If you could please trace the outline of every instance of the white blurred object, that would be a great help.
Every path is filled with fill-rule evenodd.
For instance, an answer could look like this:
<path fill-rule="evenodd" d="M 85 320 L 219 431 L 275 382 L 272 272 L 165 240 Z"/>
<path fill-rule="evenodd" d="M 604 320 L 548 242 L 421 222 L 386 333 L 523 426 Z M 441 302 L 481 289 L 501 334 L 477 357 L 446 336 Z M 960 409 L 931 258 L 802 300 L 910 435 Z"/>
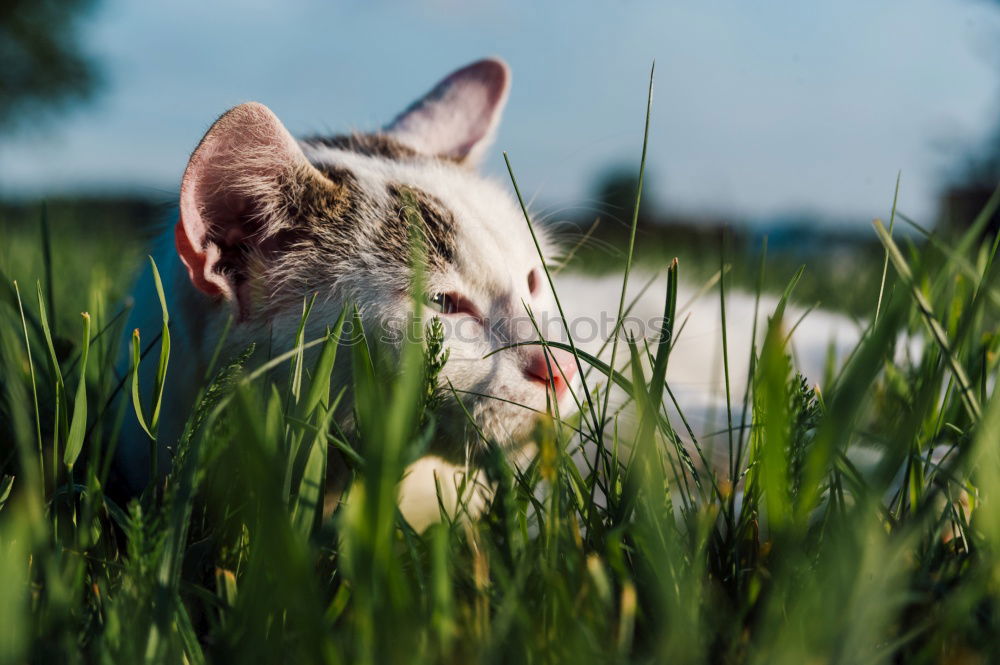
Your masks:
<path fill-rule="evenodd" d="M 678 288 L 674 346 L 669 357 L 666 378 L 683 414 L 699 437 L 713 433 L 726 425 L 726 389 L 720 299 L 717 285 L 704 292 L 682 283 Z M 788 305 L 785 312 L 783 326 L 787 332 L 795 326 L 789 346 L 795 368 L 814 385 L 822 380 L 830 348 L 837 362 L 841 362 L 860 340 L 860 330 L 856 323 L 842 315 L 819 309 L 807 313 L 802 308 Z M 576 274 L 560 274 L 556 281 L 556 290 L 569 322 L 584 318 L 600 321 L 616 318 L 621 290 L 621 275 L 595 276 Z M 726 303 L 728 364 L 734 423 L 738 421 L 748 377 L 755 304 L 755 294 L 734 291 L 727 292 Z M 663 315 L 666 292 L 666 273 L 636 272 L 631 275 L 625 303 L 627 308 L 635 299 L 624 327 L 635 334 L 641 348 L 644 337 L 652 347 Z M 757 344 L 763 340 L 769 318 L 777 307 L 778 299 L 770 295 L 761 295 L 757 316 Z M 610 362 L 612 343 L 604 344 L 609 330 L 591 339 L 583 338 L 575 340 L 581 350 L 595 355 L 605 346 L 599 357 Z M 628 378 L 629 351 L 623 339 L 620 343 L 614 365 Z M 592 371 L 589 377 L 590 385 L 604 383 L 604 376 Z M 641 291 L 652 280 L 649 289 Z"/>

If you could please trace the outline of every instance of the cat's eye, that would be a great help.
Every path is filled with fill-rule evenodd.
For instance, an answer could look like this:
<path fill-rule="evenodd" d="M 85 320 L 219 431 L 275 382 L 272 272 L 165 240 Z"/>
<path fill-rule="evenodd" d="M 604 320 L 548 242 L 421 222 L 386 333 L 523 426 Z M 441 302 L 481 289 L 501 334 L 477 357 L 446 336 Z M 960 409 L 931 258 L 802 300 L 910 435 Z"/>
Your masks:
<path fill-rule="evenodd" d="M 458 305 L 455 298 L 450 294 L 438 293 L 427 296 L 427 305 L 433 310 L 442 314 L 452 314 L 458 312 Z"/>
<path fill-rule="evenodd" d="M 465 315 L 473 317 L 482 324 L 483 318 L 479 311 L 471 301 L 460 294 L 455 292 L 449 292 L 447 293 L 439 293 L 429 294 L 425 300 L 428 307 L 441 314 L 448 315 Z"/>
<path fill-rule="evenodd" d="M 538 273 L 537 269 L 532 269 L 528 274 L 527 279 L 527 283 L 529 291 L 532 295 L 536 295 L 539 285 L 539 280 Z"/>

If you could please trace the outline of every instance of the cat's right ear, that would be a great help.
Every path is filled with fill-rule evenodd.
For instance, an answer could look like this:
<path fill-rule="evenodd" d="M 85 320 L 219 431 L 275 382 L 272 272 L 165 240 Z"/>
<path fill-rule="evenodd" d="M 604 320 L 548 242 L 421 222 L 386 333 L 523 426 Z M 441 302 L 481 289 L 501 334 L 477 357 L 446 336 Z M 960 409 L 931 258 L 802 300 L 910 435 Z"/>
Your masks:
<path fill-rule="evenodd" d="M 501 59 L 487 58 L 473 63 L 454 72 L 441 81 L 429 92 L 396 118 L 385 130 L 395 138 L 422 153 L 453 160 L 468 165 L 476 165 L 494 138 L 510 87 L 510 69 Z"/>
<path fill-rule="evenodd" d="M 325 208 L 334 209 L 343 193 L 336 184 L 323 176 L 307 159 L 296 141 L 268 108 L 258 103 L 246 103 L 231 109 L 214 123 L 193 153 L 182 180 L 180 196 L 180 218 L 175 228 L 175 240 L 178 254 L 187 268 L 192 284 L 205 294 L 222 297 L 234 303 L 241 317 L 247 317 L 252 309 L 254 279 L 297 233 L 308 232 L 298 214 L 304 202 L 325 204 Z"/>

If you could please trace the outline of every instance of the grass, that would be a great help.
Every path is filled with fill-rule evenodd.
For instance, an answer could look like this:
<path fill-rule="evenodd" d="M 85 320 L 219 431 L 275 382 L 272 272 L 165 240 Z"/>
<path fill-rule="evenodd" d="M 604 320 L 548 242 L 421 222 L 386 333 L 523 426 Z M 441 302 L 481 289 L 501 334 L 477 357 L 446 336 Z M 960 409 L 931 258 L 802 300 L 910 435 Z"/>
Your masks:
<path fill-rule="evenodd" d="M 222 359 L 188 420 L 168 476 L 136 498 L 116 493 L 110 461 L 123 420 L 143 415 L 155 435 L 156 394 L 115 400 L 124 276 L 139 252 L 93 236 L 6 227 L 0 331 L 0 662 L 509 663 L 1000 663 L 1000 399 L 994 390 L 998 369 L 996 247 L 975 224 L 964 238 L 899 243 L 883 226 L 865 333 L 848 360 L 817 388 L 794 373 L 788 354 L 784 304 L 797 288 L 792 270 L 784 273 L 785 295 L 756 339 L 749 393 L 731 396 L 729 460 L 719 469 L 706 463 L 695 434 L 664 409 L 679 265 L 669 265 L 664 329 L 659 340 L 620 339 L 618 371 L 568 345 L 582 363 L 627 394 L 637 417 L 629 428 L 605 407 L 606 390 L 579 394 L 581 416 L 541 416 L 535 436 L 540 453 L 527 468 L 515 468 L 487 441 L 483 463 L 497 493 L 481 520 L 448 519 L 418 535 L 400 517 L 395 500 L 399 476 L 435 436 L 442 344 L 436 328 L 395 355 L 361 337 L 343 340 L 346 312 L 316 341 L 297 337 L 295 350 L 263 364 L 252 347 L 236 358 Z M 340 457 L 350 476 L 345 498 L 331 517 L 321 512 L 327 459 Z M 158 393 L 184 350 L 155 343 L 139 362 L 159 363 Z M 344 434 L 331 418 L 348 391 L 353 396 L 357 430 Z M 353 386 L 330 385 L 336 355 L 351 354 Z M 774 279 L 775 265 L 760 261 L 755 282 Z M 720 284 L 720 320 L 725 316 L 727 277 Z M 291 366 L 280 383 L 269 369 Z"/>

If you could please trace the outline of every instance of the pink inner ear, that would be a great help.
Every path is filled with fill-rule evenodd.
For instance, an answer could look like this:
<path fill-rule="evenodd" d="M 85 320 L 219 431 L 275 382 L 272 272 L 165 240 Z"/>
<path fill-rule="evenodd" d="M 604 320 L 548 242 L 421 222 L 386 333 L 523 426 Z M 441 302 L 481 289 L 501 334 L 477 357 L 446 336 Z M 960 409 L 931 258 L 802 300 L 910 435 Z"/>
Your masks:
<path fill-rule="evenodd" d="M 208 136 L 196 152 L 185 172 L 181 187 L 180 208 L 180 218 L 175 229 L 175 242 L 178 253 L 187 268 L 193 285 L 208 295 L 224 295 L 231 299 L 234 295 L 231 284 L 216 270 L 221 253 L 219 244 L 229 244 L 239 230 L 233 227 L 233 221 L 240 219 L 225 208 L 226 195 L 223 182 L 224 165 L 232 160 L 227 154 L 226 146 L 216 146 L 222 137 Z"/>
<path fill-rule="evenodd" d="M 208 295 L 215 296 L 222 295 L 223 291 L 218 284 L 208 280 L 205 276 L 206 272 L 206 267 L 209 262 L 208 251 L 197 251 L 192 245 L 184 226 L 182 217 L 175 226 L 175 243 L 179 256 L 186 267 L 193 285 L 200 290 Z"/>
<path fill-rule="evenodd" d="M 509 88 L 509 67 L 499 59 L 485 59 L 472 64 L 453 73 L 440 82 L 433 90 L 402 114 L 388 127 L 388 131 L 401 141 L 424 153 L 460 160 L 474 161 L 493 137 Z"/>

